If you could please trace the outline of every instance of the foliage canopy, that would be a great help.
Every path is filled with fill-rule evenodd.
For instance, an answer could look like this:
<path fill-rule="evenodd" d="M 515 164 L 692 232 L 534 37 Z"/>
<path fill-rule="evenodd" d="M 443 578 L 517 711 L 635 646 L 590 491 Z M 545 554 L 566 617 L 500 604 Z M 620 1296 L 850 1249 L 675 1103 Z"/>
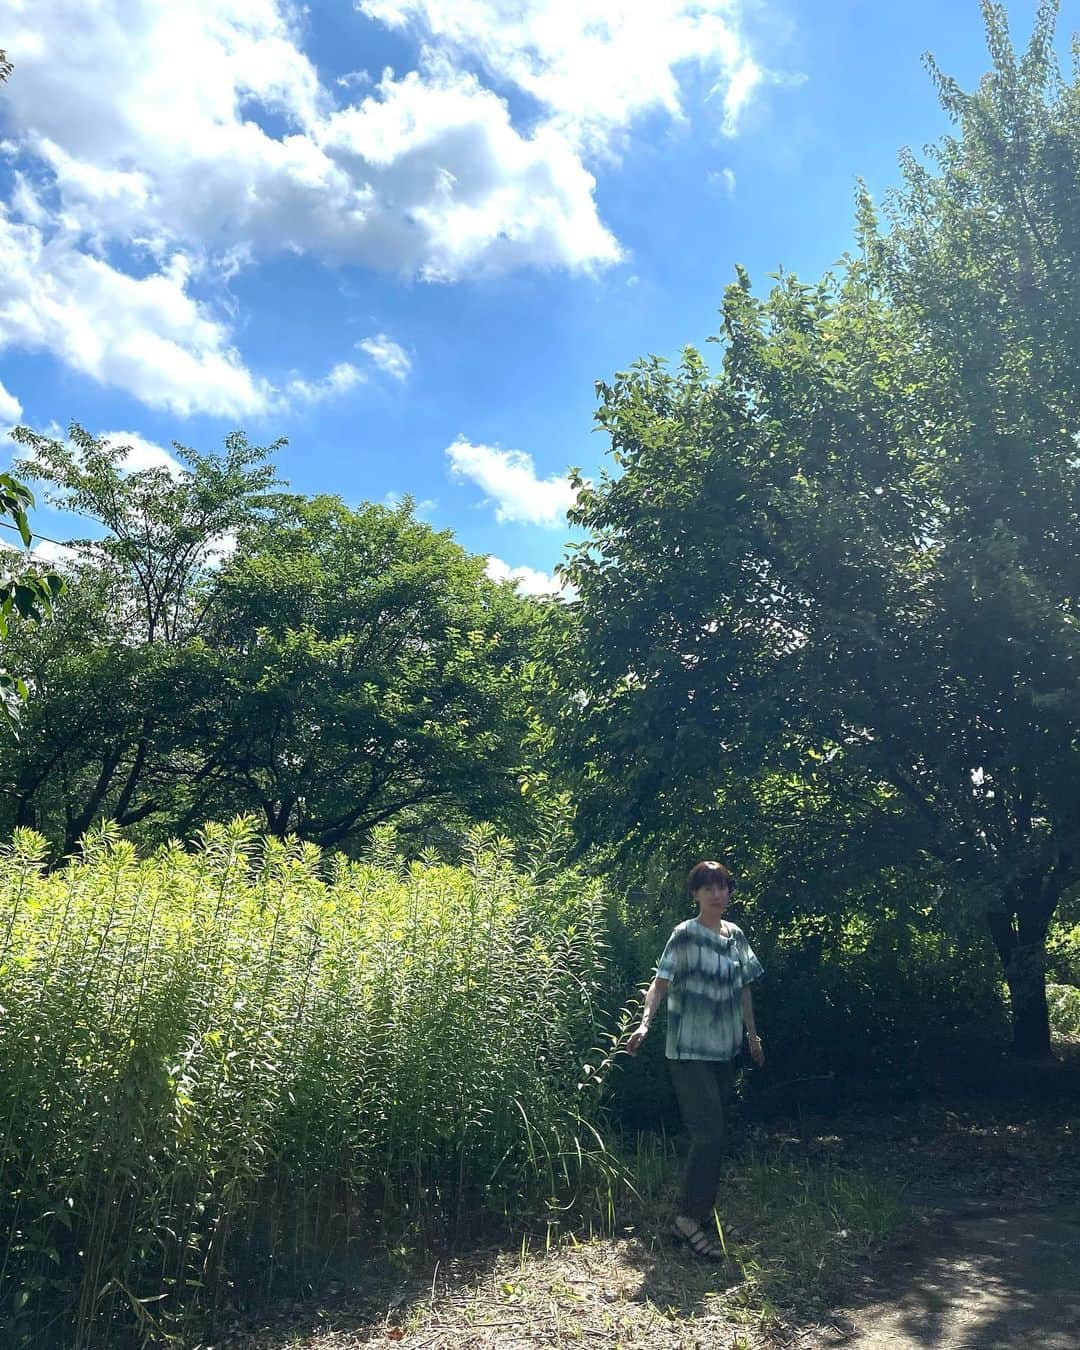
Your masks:
<path fill-rule="evenodd" d="M 293 832 L 324 845 L 344 846 L 391 817 L 429 843 L 448 838 L 452 827 L 482 818 L 520 821 L 524 807 L 518 785 L 529 726 L 528 660 L 538 608 L 483 576 L 484 562 L 414 517 L 410 502 L 394 510 L 369 504 L 352 510 L 333 497 L 306 500 L 277 490 L 267 458 L 276 447 L 253 447 L 238 433 L 227 438 L 223 453 L 204 455 L 177 445 L 180 468 L 126 469 L 126 446 L 99 441 L 75 425 L 66 443 L 20 428 L 16 436 L 32 451 L 21 470 L 47 483 L 51 499 L 96 524 L 95 537 L 79 540 L 56 631 L 25 636 L 19 651 L 38 691 L 25 744 L 0 753 L 0 785 L 9 825 L 35 826 L 68 853 L 92 824 L 109 817 L 154 839 L 186 834 L 205 819 L 256 810 L 278 838 Z"/>
<path fill-rule="evenodd" d="M 1027 54 L 1014 57 L 1000 7 L 985 6 L 993 68 L 973 95 L 937 74 L 943 102 L 959 127 L 928 167 L 906 158 L 904 186 L 888 201 L 889 230 L 881 231 L 866 193 L 859 193 L 859 253 L 813 286 L 784 274 L 761 300 L 742 271 L 724 299 L 720 373 L 689 348 L 675 373 L 654 357 L 600 386 L 599 423 L 609 434 L 617 470 L 591 489 L 581 481 L 573 520 L 589 533 L 565 571 L 579 591 L 580 636 L 568 683 L 576 698 L 565 738 L 583 796 L 583 825 L 592 837 L 645 846 L 664 840 L 699 849 L 742 819 L 777 867 L 800 876 L 858 862 L 870 874 L 889 864 L 932 869 L 984 908 L 1013 996 L 1018 1045 L 1034 1054 L 1049 1048 L 1042 972 L 1046 931 L 1060 895 L 1080 880 L 1080 613 L 1080 467 L 1075 378 L 1078 343 L 1080 83 L 1063 84 L 1052 56 L 1053 6 L 1044 4 Z M 821 831 L 787 830 L 777 818 L 807 802 L 821 813 Z"/>

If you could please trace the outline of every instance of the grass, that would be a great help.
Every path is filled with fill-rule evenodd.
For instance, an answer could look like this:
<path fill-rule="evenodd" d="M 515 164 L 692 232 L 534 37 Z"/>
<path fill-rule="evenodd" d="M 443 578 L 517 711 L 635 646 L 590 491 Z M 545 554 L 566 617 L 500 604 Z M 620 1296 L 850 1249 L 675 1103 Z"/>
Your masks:
<path fill-rule="evenodd" d="M 893 1292 L 925 1240 L 933 1247 L 939 1217 L 974 1206 L 1002 1215 L 1065 1207 L 1080 1181 L 1074 1141 L 1080 1128 L 1075 1091 L 1046 1095 L 1044 1083 L 1004 1099 L 994 1081 L 981 1096 L 926 1098 L 883 1113 L 879 1105 L 833 1116 L 744 1125 L 725 1182 L 722 1218 L 731 1258 L 722 1268 L 695 1261 L 664 1237 L 677 1177 L 677 1149 L 660 1135 L 627 1141 L 628 1173 L 637 1175 L 637 1194 L 620 1189 L 614 1231 L 584 1228 L 548 1244 L 544 1230 L 531 1229 L 526 1240 L 450 1258 L 367 1264 L 354 1272 L 353 1287 L 330 1290 L 303 1308 L 280 1306 L 237 1328 L 229 1350 L 351 1350 L 369 1343 L 385 1345 L 396 1335 L 415 1350 L 514 1350 L 518 1347 L 596 1345 L 673 1350 L 755 1350 L 763 1346 L 833 1344 L 850 1338 L 864 1303 L 882 1281 Z"/>
<path fill-rule="evenodd" d="M 581 1063 L 600 1035 L 593 1003 L 605 961 L 596 889 L 572 873 L 535 883 L 514 871 L 507 842 L 476 832 L 463 867 L 401 863 L 383 834 L 366 862 L 324 859 L 314 847 L 259 838 L 250 820 L 208 827 L 193 852 L 174 844 L 145 859 L 111 829 L 95 834 L 67 867 L 46 875 L 42 840 L 23 831 L 0 855 L 0 1003 L 6 1024 L 0 1054 L 0 1335 L 3 1345 L 83 1347 L 181 1343 L 198 1327 L 222 1325 L 235 1305 L 303 1292 L 377 1244 L 408 1249 L 504 1228 L 512 1218 L 559 1211 L 606 1181 L 615 1165 L 594 1131 L 595 1096 L 576 1091 Z"/>
<path fill-rule="evenodd" d="M 828 1156 L 816 1157 L 769 1141 L 763 1136 L 740 1147 L 722 1182 L 716 1213 L 717 1231 L 731 1266 L 740 1275 L 740 1298 L 758 1323 L 776 1320 L 777 1309 L 810 1303 L 829 1293 L 829 1281 L 842 1280 L 844 1271 L 894 1234 L 910 1215 L 899 1184 Z M 678 1148 L 662 1136 L 639 1136 L 630 1173 L 637 1178 L 638 1220 L 642 1227 L 655 1226 L 654 1215 L 673 1209 L 672 1179 L 678 1174 Z"/>
<path fill-rule="evenodd" d="M 670 1350 L 712 1347 L 741 1350 L 783 1340 L 794 1324 L 826 1319 L 826 1309 L 840 1297 L 854 1269 L 891 1238 L 911 1217 L 898 1183 L 837 1162 L 828 1149 L 809 1148 L 762 1132 L 738 1147 L 724 1181 L 720 1219 L 729 1260 L 720 1266 L 698 1261 L 666 1236 L 680 1164 L 676 1144 L 658 1135 L 642 1135 L 626 1142 L 624 1159 L 635 1190 L 620 1185 L 613 1194 L 615 1223 L 596 1215 L 592 1223 L 555 1237 L 535 1227 L 518 1243 L 437 1262 L 368 1266 L 357 1277 L 362 1299 L 347 1293 L 317 1301 L 307 1313 L 265 1314 L 235 1339 L 238 1350 L 341 1350 L 401 1333 L 403 1344 L 440 1348 L 602 1345 Z"/>

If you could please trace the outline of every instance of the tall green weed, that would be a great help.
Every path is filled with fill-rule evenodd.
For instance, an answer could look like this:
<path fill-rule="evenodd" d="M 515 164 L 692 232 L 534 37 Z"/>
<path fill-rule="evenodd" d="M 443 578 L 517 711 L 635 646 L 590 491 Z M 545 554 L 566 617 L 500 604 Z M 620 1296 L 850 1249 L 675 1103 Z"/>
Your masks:
<path fill-rule="evenodd" d="M 313 846 L 259 838 L 250 820 L 207 827 L 194 851 L 171 845 L 144 859 L 111 828 L 96 833 L 64 869 L 45 874 L 43 840 L 24 831 L 0 855 L 0 1233 L 0 1343 L 40 1347 L 167 1343 L 191 1319 L 210 1320 L 238 1296 L 271 1297 L 299 1275 L 342 1262 L 370 1243 L 440 1239 L 480 1223 L 543 1210 L 596 1183 L 609 1162 L 588 1116 L 595 1108 L 577 1089 L 580 1063 L 599 1035 L 594 998 L 603 978 L 604 954 L 597 889 L 572 873 L 535 883 L 513 870 L 508 843 L 474 831 L 464 866 L 401 862 L 384 833 L 365 862 L 323 858 Z"/>

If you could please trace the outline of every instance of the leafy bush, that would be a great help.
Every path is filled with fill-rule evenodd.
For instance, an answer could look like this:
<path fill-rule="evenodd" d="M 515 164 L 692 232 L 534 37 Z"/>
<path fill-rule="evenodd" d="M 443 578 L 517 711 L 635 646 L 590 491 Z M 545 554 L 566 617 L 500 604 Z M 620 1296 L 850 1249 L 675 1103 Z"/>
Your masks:
<path fill-rule="evenodd" d="M 1056 984 L 1047 985 L 1047 997 L 1049 1009 L 1052 1034 L 1059 1039 L 1080 1041 L 1080 989 L 1072 985 Z"/>
<path fill-rule="evenodd" d="M 945 930 L 929 916 L 910 916 L 885 910 L 847 918 L 831 933 L 779 933 L 770 960 L 766 1015 L 776 1076 L 796 1078 L 817 1074 L 901 1086 L 931 1067 L 927 1058 L 940 1063 L 944 1045 L 960 1033 L 1005 1043 L 1007 1023 L 989 943 L 979 961 L 974 937 Z"/>
<path fill-rule="evenodd" d="M 1052 927 L 1047 944 L 1049 978 L 1063 984 L 1069 984 L 1080 987 L 1080 922 L 1071 922 L 1067 920 Z M 1076 909 L 1075 900 L 1071 908 Z"/>
<path fill-rule="evenodd" d="M 1062 907 L 1061 921 L 1052 930 L 1047 944 L 1048 962 L 1047 996 L 1052 1034 L 1058 1040 L 1080 1040 L 1080 930 L 1078 897 L 1074 895 L 1069 904 Z"/>
<path fill-rule="evenodd" d="M 0 1000 L 6 1027 L 0 1047 L 1 1178 L 0 1337 L 4 1344 L 83 1346 L 157 1340 L 187 1317 L 212 1317 L 234 1293 L 274 1294 L 280 1271 L 301 1272 L 378 1239 L 406 1240 L 536 1210 L 602 1174 L 607 1161 L 577 1088 L 580 1062 L 597 1035 L 593 1000 L 604 965 L 596 890 L 572 873 L 533 883 L 512 870 L 506 842 L 474 832 L 464 867 L 400 863 L 386 834 L 365 862 L 323 857 L 314 846 L 258 838 L 251 820 L 206 827 L 194 852 L 171 844 L 145 860 L 111 828 L 97 833 L 65 869 L 43 876 L 44 840 L 23 831 L 0 854 Z"/>

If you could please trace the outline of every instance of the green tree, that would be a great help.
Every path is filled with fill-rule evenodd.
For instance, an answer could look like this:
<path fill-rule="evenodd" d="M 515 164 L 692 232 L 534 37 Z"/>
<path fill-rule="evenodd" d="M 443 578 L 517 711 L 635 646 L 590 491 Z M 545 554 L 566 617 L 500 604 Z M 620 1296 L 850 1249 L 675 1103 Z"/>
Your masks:
<path fill-rule="evenodd" d="M 1053 6 L 1044 6 L 1026 57 L 1014 59 L 999 7 L 985 6 L 993 68 L 974 95 L 938 81 L 960 133 L 939 148 L 937 174 L 907 159 L 904 188 L 890 200 L 891 230 L 883 235 L 864 196 L 859 205 L 860 255 L 814 287 L 782 275 L 766 300 L 755 299 L 745 274 L 728 290 L 723 311 L 723 368 L 715 379 L 692 350 L 674 374 L 652 359 L 601 387 L 600 423 L 610 435 L 618 473 L 581 492 L 574 519 L 590 536 L 566 569 L 580 593 L 568 741 L 582 795 L 584 827 L 595 835 L 636 843 L 707 838 L 728 819 L 744 821 L 794 868 L 801 860 L 768 808 L 810 802 L 823 829 L 800 842 L 802 869 L 813 856 L 873 870 L 916 863 L 952 885 L 941 894 L 982 907 L 1011 991 L 1016 1049 L 1034 1056 L 1049 1050 L 1044 977 L 1046 931 L 1060 895 L 1080 880 L 1078 617 L 1080 539 L 1075 372 L 1080 234 L 1073 188 L 1080 159 L 1079 85 L 1060 82 L 1052 55 Z"/>
<path fill-rule="evenodd" d="M 349 509 L 336 497 L 308 500 L 274 491 L 265 451 L 232 436 L 222 457 L 177 448 L 182 467 L 125 471 L 123 446 L 102 443 L 75 427 L 68 445 L 21 431 L 34 453 L 23 468 L 46 481 L 55 501 L 96 523 L 98 538 L 74 541 L 79 560 L 51 631 L 21 636 L 20 658 L 39 692 L 25 744 L 0 754 L 0 791 L 7 825 L 34 825 L 67 852 L 94 822 L 109 817 L 153 840 L 187 832 L 206 819 L 257 810 L 271 830 L 342 848 L 376 824 L 391 820 L 422 844 L 447 843 L 467 822 L 484 819 L 515 827 L 538 809 L 520 792 L 528 751 L 533 634 L 541 608 L 483 576 L 484 562 L 414 517 L 410 506 Z"/>
<path fill-rule="evenodd" d="M 888 203 L 889 234 L 866 230 L 873 275 L 935 359 L 927 365 L 927 385 L 943 430 L 940 471 L 953 512 L 949 527 L 969 601 L 963 608 L 964 637 L 985 667 L 988 701 L 980 726 L 989 751 L 977 768 L 986 805 L 967 847 L 1000 866 L 1001 885 L 988 906 L 990 929 L 1012 993 L 1018 1045 L 1034 1054 L 1048 1047 L 1044 986 L 1046 931 L 1062 894 L 1075 886 L 1080 859 L 1080 819 L 1074 791 L 1080 704 L 1076 637 L 1080 599 L 1080 483 L 1075 372 L 1080 345 L 1080 214 L 1074 189 L 1080 172 L 1080 54 L 1074 38 L 1072 82 L 1064 81 L 1053 54 L 1057 2 L 1040 4 L 1028 49 L 1019 58 L 1012 48 L 1004 6 L 983 0 L 992 67 L 975 92 L 966 93 L 929 61 L 942 101 L 958 131 L 943 141 L 931 168 L 905 157 L 905 184 Z"/>
<path fill-rule="evenodd" d="M 188 717 L 178 673 L 187 647 L 207 625 L 214 600 L 218 560 L 244 522 L 270 507 L 275 476 L 264 460 L 277 447 L 251 447 L 240 433 L 227 437 L 224 454 L 204 455 L 177 445 L 179 469 L 160 467 L 129 471 L 123 465 L 129 447 L 96 439 L 75 424 L 66 443 L 17 427 L 14 438 L 33 452 L 18 467 L 21 474 L 45 482 L 51 502 L 94 523 L 95 537 L 71 541 L 78 561 L 71 566 L 71 590 L 58 612 L 57 632 L 20 637 L 38 697 L 26 746 L 5 756 L 0 785 L 14 822 L 36 824 L 68 852 L 94 821 L 107 816 L 129 826 L 168 810 L 178 778 L 200 773 L 205 755 L 193 765 L 186 747 Z"/>
<path fill-rule="evenodd" d="M 413 516 L 410 502 L 392 510 L 368 503 L 352 511 L 337 498 L 291 499 L 272 518 L 250 529 L 222 570 L 213 625 L 194 664 L 193 689 L 201 677 L 204 696 L 192 701 L 200 742 L 216 746 L 217 762 L 209 784 L 216 814 L 257 807 L 274 834 L 294 832 L 328 846 L 340 846 L 382 821 L 410 822 L 421 834 L 439 819 L 509 819 L 520 815 L 523 744 L 530 724 L 526 669 L 531 652 L 536 607 L 483 577 L 484 562 Z"/>
<path fill-rule="evenodd" d="M 51 612 L 54 601 L 64 588 L 62 578 L 54 573 L 41 573 L 26 565 L 21 558 L 18 565 L 0 575 L 0 643 L 6 643 L 12 623 L 17 618 L 39 621 Z M 24 544 L 28 549 L 33 539 L 26 511 L 35 504 L 33 494 L 22 482 L 8 474 L 0 474 L 0 517 L 17 530 Z M 10 731 L 17 731 L 28 691 L 24 673 L 16 673 L 0 664 L 0 715 Z M 5 547 L 2 557 L 6 563 L 19 555 Z M 0 51 L 0 76 L 3 72 L 3 53 Z"/>
<path fill-rule="evenodd" d="M 214 591 L 212 583 L 220 553 L 231 547 L 238 529 L 271 507 L 276 499 L 274 470 L 265 462 L 284 442 L 256 448 L 238 431 L 225 438 L 224 454 L 202 454 L 175 441 L 176 469 L 162 465 L 129 471 L 124 462 L 132 447 L 94 437 L 74 423 L 65 442 L 19 427 L 12 437 L 32 452 L 15 466 L 25 477 L 45 483 L 49 502 L 96 524 L 96 537 L 73 540 L 74 546 L 113 576 L 123 597 L 123 636 L 127 642 L 179 646 L 202 629 Z"/>

